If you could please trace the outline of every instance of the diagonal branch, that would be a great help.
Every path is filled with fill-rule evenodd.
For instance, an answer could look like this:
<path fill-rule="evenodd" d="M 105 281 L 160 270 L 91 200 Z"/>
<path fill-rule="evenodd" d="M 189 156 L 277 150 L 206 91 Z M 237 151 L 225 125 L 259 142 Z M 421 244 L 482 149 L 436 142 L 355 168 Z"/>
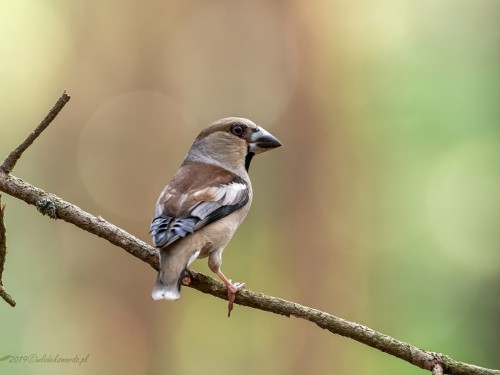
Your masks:
<path fill-rule="evenodd" d="M 305 319 L 330 332 L 350 338 L 404 360 L 423 369 L 437 373 L 439 368 L 443 369 L 442 373 L 456 375 L 476 374 L 481 375 L 500 375 L 500 371 L 487 369 L 457 361 L 445 355 L 421 349 L 396 339 L 367 327 L 297 303 L 255 292 L 244 288 L 236 296 L 235 303 L 245 306 L 285 316 L 292 316 Z M 51 212 L 50 217 L 61 219 L 78 227 L 90 233 L 103 238 L 150 265 L 155 270 L 159 270 L 159 261 L 158 252 L 152 247 L 111 223 L 98 216 L 88 213 L 77 206 L 61 199 L 55 195 L 48 193 L 10 174 L 6 174 L 0 170 L 0 190 L 38 208 L 41 213 L 47 215 L 47 208 Z M 202 292 L 223 299 L 227 299 L 227 292 L 225 286 L 220 282 L 204 274 L 190 271 L 191 277 L 189 286 Z"/>
<path fill-rule="evenodd" d="M 457 361 L 445 355 L 421 349 L 359 324 L 342 319 L 330 314 L 290 301 L 244 289 L 237 294 L 235 302 L 241 305 L 285 316 L 292 316 L 305 319 L 330 332 L 350 338 L 401 359 L 421 368 L 436 374 L 469 375 L 500 375 L 500 371 L 483 368 Z M 4 163 L 0 170 L 0 190 L 29 204 L 36 206 L 41 213 L 55 219 L 61 219 L 78 227 L 90 233 L 103 238 L 145 262 L 155 269 L 159 269 L 159 257 L 156 249 L 102 218 L 86 212 L 74 204 L 67 202 L 53 194 L 44 191 L 10 174 Z M 191 271 L 188 283 L 190 287 L 222 299 L 227 299 L 226 288 L 222 283 L 206 275 Z M 19 154 L 16 161 L 29 144 Z"/>

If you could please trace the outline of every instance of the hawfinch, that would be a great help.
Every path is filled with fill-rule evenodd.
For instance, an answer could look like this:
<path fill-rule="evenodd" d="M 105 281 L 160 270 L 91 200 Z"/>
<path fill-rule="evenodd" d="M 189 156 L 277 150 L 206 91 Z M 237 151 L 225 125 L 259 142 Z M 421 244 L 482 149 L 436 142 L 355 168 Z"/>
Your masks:
<path fill-rule="evenodd" d="M 195 259 L 208 257 L 208 266 L 222 281 L 227 287 L 228 301 L 228 317 L 232 309 L 236 293 L 245 285 L 241 283 L 233 283 L 221 272 L 222 252 L 249 211 L 252 200 L 252 188 L 248 173 L 249 166 L 254 155 L 282 146 L 281 142 L 267 131 L 245 118 L 230 117 L 216 121 L 200 133 L 192 145 L 180 168 L 171 181 L 164 189 L 157 202 L 150 231 L 154 246 L 160 249 L 160 269 L 152 294 L 154 300 L 164 299 L 175 300 L 179 298 L 182 281 L 188 274 L 187 268 Z"/>

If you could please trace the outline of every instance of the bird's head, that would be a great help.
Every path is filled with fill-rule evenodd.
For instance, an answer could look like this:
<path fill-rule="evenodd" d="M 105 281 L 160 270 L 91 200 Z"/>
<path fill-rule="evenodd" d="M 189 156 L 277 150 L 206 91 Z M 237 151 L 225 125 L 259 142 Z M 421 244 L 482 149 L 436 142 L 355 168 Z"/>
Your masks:
<path fill-rule="evenodd" d="M 234 171 L 244 168 L 248 171 L 250 163 L 254 155 L 282 146 L 282 143 L 275 137 L 264 129 L 248 119 L 236 117 L 229 117 L 215 121 L 201 132 L 196 139 L 191 148 L 186 159 L 193 161 L 198 161 L 211 162 L 217 164 Z"/>

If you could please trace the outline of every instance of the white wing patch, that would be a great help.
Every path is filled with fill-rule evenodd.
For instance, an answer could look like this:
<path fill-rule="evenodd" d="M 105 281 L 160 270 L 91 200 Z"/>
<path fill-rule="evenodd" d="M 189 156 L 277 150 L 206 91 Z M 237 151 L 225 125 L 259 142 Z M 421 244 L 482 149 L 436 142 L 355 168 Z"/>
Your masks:
<path fill-rule="evenodd" d="M 218 207 L 234 205 L 238 203 L 243 197 L 248 187 L 243 183 L 232 182 L 232 183 L 226 185 L 214 186 L 208 187 L 198 191 L 193 194 L 194 198 L 202 200 L 206 202 L 205 204 L 201 204 L 197 206 L 192 210 L 191 215 L 203 218 L 208 214 L 214 211 Z"/>
<path fill-rule="evenodd" d="M 230 205 L 234 204 L 238 201 L 240 200 L 242 193 L 243 195 L 247 188 L 248 187 L 244 184 L 240 183 L 232 183 L 228 185 L 227 186 L 224 199 L 221 203 L 223 205 Z"/>
<path fill-rule="evenodd" d="M 214 186 L 205 188 L 194 193 L 193 195 L 196 199 L 202 197 L 203 200 L 215 201 L 219 201 L 220 205 L 225 205 L 234 204 L 235 200 L 241 195 L 241 193 L 247 189 L 246 184 L 234 182 L 226 185 Z"/>

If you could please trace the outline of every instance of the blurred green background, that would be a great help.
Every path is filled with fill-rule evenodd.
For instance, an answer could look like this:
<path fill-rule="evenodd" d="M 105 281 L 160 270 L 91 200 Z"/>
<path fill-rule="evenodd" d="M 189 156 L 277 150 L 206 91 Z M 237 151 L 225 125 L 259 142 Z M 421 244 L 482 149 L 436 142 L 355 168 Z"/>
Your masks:
<path fill-rule="evenodd" d="M 500 2 L 489 0 L 461 1 L 384 0 L 380 1 L 120 1 L 4 0 L 0 2 L 0 156 L 6 155 L 35 127 L 65 88 L 73 98 L 56 120 L 20 161 L 14 174 L 124 228 L 149 243 L 149 223 L 157 196 L 174 174 L 197 133 L 211 121 L 226 116 L 250 117 L 280 138 L 286 147 L 255 158 L 251 173 L 256 198 L 249 216 L 225 251 L 223 271 L 234 280 L 246 282 L 249 288 L 299 302 L 372 327 L 418 346 L 482 366 L 499 368 L 500 272 Z M 3 284 L 19 303 L 16 309 L 0 302 L 0 355 L 58 354 L 62 357 L 90 355 L 86 365 L 0 363 L 1 374 L 104 373 L 129 374 L 381 374 L 424 374 L 422 370 L 358 343 L 324 331 L 308 323 L 237 306 L 230 320 L 226 316 L 226 302 L 186 288 L 178 302 L 153 302 L 149 296 L 156 274 L 150 267 L 104 241 L 63 222 L 43 218 L 35 209 L 4 194 L 9 250 Z M 209 273 L 205 259 L 194 263 L 194 269 Z"/>

